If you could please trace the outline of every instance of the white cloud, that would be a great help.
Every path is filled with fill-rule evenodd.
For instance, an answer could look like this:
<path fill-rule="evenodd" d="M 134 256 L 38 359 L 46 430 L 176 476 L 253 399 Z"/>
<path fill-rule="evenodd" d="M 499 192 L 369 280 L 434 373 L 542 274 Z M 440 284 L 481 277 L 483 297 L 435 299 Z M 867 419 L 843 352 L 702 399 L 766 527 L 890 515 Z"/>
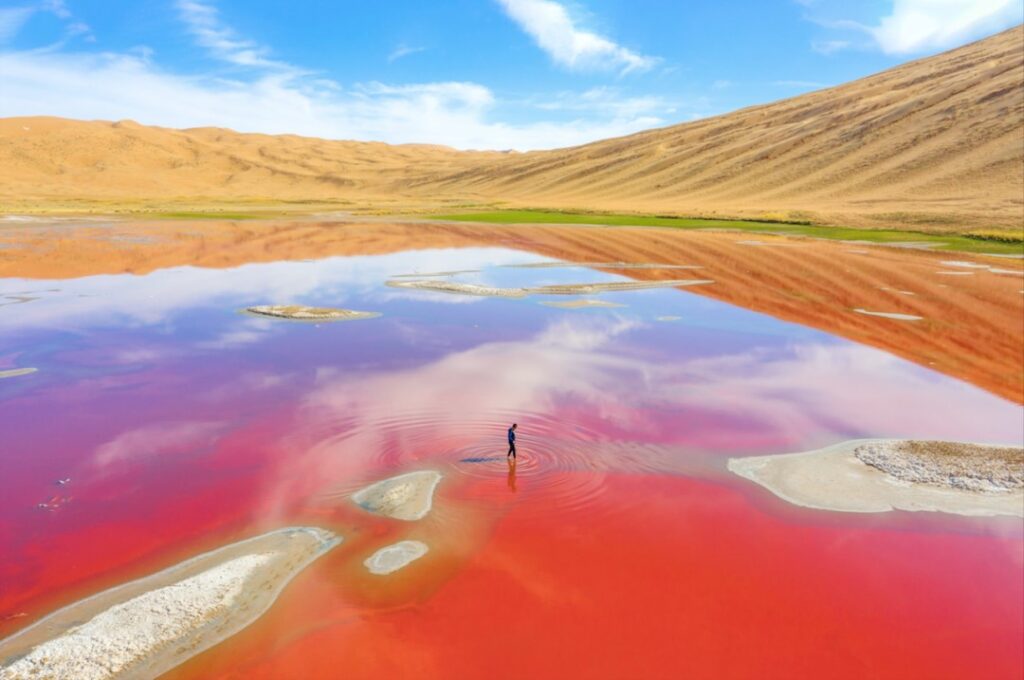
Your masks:
<path fill-rule="evenodd" d="M 73 15 L 67 8 L 62 0 L 43 0 L 45 1 L 14 7 L 0 8 L 0 43 L 7 42 L 18 34 L 27 21 L 35 14 L 39 12 L 50 13 L 59 19 L 64 25 L 64 38 L 50 49 L 59 47 L 69 39 L 76 37 L 83 37 L 88 40 L 93 40 L 90 27 L 83 22 L 75 21 Z"/>
<path fill-rule="evenodd" d="M 207 49 L 214 57 L 235 65 L 292 71 L 296 69 L 290 65 L 267 58 L 268 49 L 252 41 L 239 37 L 235 31 L 221 22 L 218 11 L 215 7 L 197 0 L 179 0 L 176 4 L 180 16 L 199 45 Z"/>
<path fill-rule="evenodd" d="M 677 104 L 658 96 L 629 96 L 618 88 L 605 86 L 599 86 L 583 91 L 564 91 L 527 100 L 526 104 L 542 110 L 584 112 L 610 114 L 619 119 L 632 119 L 645 116 L 651 126 L 661 123 L 660 114 L 675 112 Z"/>
<path fill-rule="evenodd" d="M 389 63 L 410 55 L 425 51 L 427 49 L 423 47 L 418 47 L 408 46 L 404 44 L 400 44 L 389 54 L 387 60 Z"/>
<path fill-rule="evenodd" d="M 92 462 L 95 467 L 103 468 L 127 462 L 140 462 L 165 454 L 187 453 L 206 448 L 213 444 L 223 427 L 223 423 L 200 421 L 182 421 L 157 423 L 130 430 L 99 446 L 94 453 Z"/>
<path fill-rule="evenodd" d="M 446 82 L 393 86 L 374 82 L 345 89 L 335 83 L 297 78 L 293 72 L 270 70 L 249 79 L 228 80 L 211 76 L 189 77 L 164 71 L 147 56 L 130 53 L 20 51 L 0 53 L 0 116 L 53 115 L 84 119 L 120 120 L 127 117 L 145 124 L 175 127 L 221 126 L 245 132 L 288 133 L 337 139 L 359 139 L 400 143 L 415 142 L 444 144 L 460 148 L 531 149 L 567 146 L 635 132 L 662 122 L 648 110 L 641 115 L 634 103 L 620 109 L 610 102 L 581 113 L 577 119 L 513 124 L 490 120 L 498 103 L 493 93 L 482 85 L 464 82 Z"/>
<path fill-rule="evenodd" d="M 1024 17 L 1024 0 L 894 0 L 891 14 L 882 18 L 879 25 L 869 29 L 879 47 L 888 54 L 903 54 L 953 47 L 1020 23 Z"/>
<path fill-rule="evenodd" d="M 230 78 L 215 73 L 185 76 L 162 69 L 148 48 L 135 47 L 123 52 L 71 51 L 63 49 L 63 41 L 46 49 L 0 52 L 0 116 L 51 115 L 83 119 L 119 120 L 129 118 L 145 124 L 177 127 L 221 126 L 244 132 L 285 133 L 329 138 L 444 144 L 459 148 L 532 150 L 576 145 L 604 138 L 629 134 L 664 122 L 659 115 L 675 111 L 659 99 L 627 97 L 612 88 L 581 95 L 582 106 L 553 106 L 548 108 L 573 112 L 574 118 L 513 124 L 492 120 L 498 108 L 506 110 L 517 102 L 499 101 L 487 86 L 470 82 L 434 82 L 394 85 L 372 82 L 345 87 L 329 78 L 270 57 L 271 50 L 225 24 L 213 4 L 199 0 L 176 0 L 177 11 L 194 41 L 216 59 L 235 67 Z M 624 71 L 642 67 L 647 61 L 590 34 L 576 32 L 581 36 L 591 36 L 597 43 L 584 39 L 577 58 L 580 64 L 591 59 L 616 61 Z M 24 19 L 12 13 L 0 14 L 0 31 L 16 32 Z M 61 2 L 33 6 L 30 11 L 49 11 L 74 22 Z M 65 28 L 68 38 L 89 29 L 73 22 Z M 421 49 L 401 46 L 390 57 L 395 60 Z M 595 44 L 612 48 L 593 51 Z M 528 102 L 528 108 L 544 108 Z"/>
<path fill-rule="evenodd" d="M 853 42 L 845 40 L 822 40 L 812 42 L 812 49 L 820 54 L 829 55 L 852 47 Z"/>
<path fill-rule="evenodd" d="M 809 9 L 807 19 L 829 30 L 860 34 L 856 40 L 846 36 L 836 39 L 815 40 L 811 48 L 825 55 L 848 49 L 878 49 L 889 55 L 913 54 L 953 48 L 1021 23 L 1024 18 L 1024 0 L 890 0 L 888 12 L 875 21 L 863 15 L 865 7 L 836 0 L 809 2 L 796 0 Z M 857 10 L 862 14 L 854 18 L 835 18 Z"/>
<path fill-rule="evenodd" d="M 571 70 L 617 70 L 623 73 L 647 70 L 658 62 L 657 58 L 638 54 L 592 32 L 578 28 L 569 13 L 563 5 L 553 0 L 498 0 L 508 15 L 532 37 L 541 49 L 548 53 L 556 63 Z"/>
<path fill-rule="evenodd" d="M 41 4 L 41 9 L 52 13 L 59 18 L 66 20 L 71 19 L 72 15 L 66 6 L 64 0 L 45 0 Z"/>
<path fill-rule="evenodd" d="M 10 8 L 0 8 L 0 42 L 4 42 L 14 37 L 20 30 L 26 21 L 30 18 L 34 11 L 33 7 L 14 7 Z"/>
<path fill-rule="evenodd" d="M 818 89 L 828 87 L 827 84 L 815 81 L 793 80 L 777 80 L 770 83 L 774 86 L 805 89 Z"/>

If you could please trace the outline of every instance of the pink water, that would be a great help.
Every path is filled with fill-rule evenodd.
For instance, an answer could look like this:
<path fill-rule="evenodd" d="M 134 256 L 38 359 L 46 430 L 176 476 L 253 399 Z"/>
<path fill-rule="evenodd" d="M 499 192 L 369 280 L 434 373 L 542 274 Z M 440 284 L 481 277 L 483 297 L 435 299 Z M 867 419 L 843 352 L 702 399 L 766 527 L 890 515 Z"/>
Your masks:
<path fill-rule="evenodd" d="M 387 277 L 408 272 L 485 267 L 460 279 L 504 286 L 609 279 L 596 271 L 496 267 L 539 258 L 511 250 L 467 249 L 245 266 L 230 270 L 169 269 L 142 276 L 100 276 L 59 282 L 2 280 L 0 293 L 31 291 L 38 300 L 0 308 L 0 367 L 36 366 L 39 373 L 0 381 L 0 636 L 9 634 L 64 604 L 214 547 L 273 528 L 306 523 L 338 531 L 346 541 L 299 576 L 261 621 L 170 674 L 179 677 L 603 677 L 1023 677 L 1024 668 L 1024 539 L 1021 520 L 906 513 L 842 514 L 796 508 L 724 470 L 727 457 L 806 450 L 857 437 L 910 437 L 1021 442 L 1022 407 L 876 350 L 678 290 L 639 291 L 602 295 L 627 307 L 566 311 L 523 300 L 479 299 L 386 288 Z M 414 526 L 368 515 L 346 500 L 352 490 L 395 473 L 424 467 L 444 473 L 432 513 Z M 379 319 L 319 325 L 255 319 L 236 310 L 273 301 L 327 304 L 383 312 Z M 385 580 L 365 574 L 360 562 L 380 546 L 414 537 L 432 546 L 427 556 Z M 504 428 L 518 421 L 520 459 L 513 473 L 505 463 Z"/>

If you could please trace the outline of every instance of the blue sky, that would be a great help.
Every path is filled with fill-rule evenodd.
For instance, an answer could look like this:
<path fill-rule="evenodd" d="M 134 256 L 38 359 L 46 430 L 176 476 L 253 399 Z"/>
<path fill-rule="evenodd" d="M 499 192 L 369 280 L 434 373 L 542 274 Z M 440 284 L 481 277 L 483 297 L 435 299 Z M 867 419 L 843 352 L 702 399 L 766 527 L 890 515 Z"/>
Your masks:
<path fill-rule="evenodd" d="M 332 138 L 447 144 L 461 148 L 527 149 L 565 146 L 713 115 L 838 84 L 1005 29 L 1024 20 L 1024 0 L 465 0 L 290 0 L 0 0 L 0 116 L 55 115 L 84 119 L 129 120 L 172 127 L 219 126 L 250 132 L 291 133 Z"/>

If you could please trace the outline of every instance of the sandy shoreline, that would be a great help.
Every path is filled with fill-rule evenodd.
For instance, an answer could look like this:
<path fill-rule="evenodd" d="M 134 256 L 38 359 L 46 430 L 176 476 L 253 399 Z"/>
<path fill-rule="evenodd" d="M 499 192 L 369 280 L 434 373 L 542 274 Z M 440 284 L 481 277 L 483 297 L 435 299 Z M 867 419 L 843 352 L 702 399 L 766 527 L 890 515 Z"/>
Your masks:
<path fill-rule="evenodd" d="M 1024 489 L 1006 488 L 1000 492 L 977 490 L 980 486 L 966 488 L 963 484 L 950 483 L 943 477 L 944 466 L 936 464 L 927 476 L 896 475 L 864 462 L 857 454 L 857 450 L 885 450 L 890 470 L 916 468 L 914 459 L 902 456 L 895 446 L 904 440 L 852 440 L 810 452 L 728 459 L 729 470 L 764 487 L 786 501 L 804 507 L 845 512 L 884 512 L 893 510 L 934 511 L 973 516 L 993 516 L 1000 515 L 1024 517 Z M 912 479 L 928 479 L 930 483 L 923 483 Z"/>
<path fill-rule="evenodd" d="M 249 626 L 271 606 L 283 588 L 309 564 L 342 541 L 341 537 L 320 528 L 298 527 L 278 530 L 210 551 L 152 575 L 112 588 L 63 608 L 0 642 L 0 679 L 9 680 L 36 678 L 74 678 L 78 680 L 158 676 Z"/>

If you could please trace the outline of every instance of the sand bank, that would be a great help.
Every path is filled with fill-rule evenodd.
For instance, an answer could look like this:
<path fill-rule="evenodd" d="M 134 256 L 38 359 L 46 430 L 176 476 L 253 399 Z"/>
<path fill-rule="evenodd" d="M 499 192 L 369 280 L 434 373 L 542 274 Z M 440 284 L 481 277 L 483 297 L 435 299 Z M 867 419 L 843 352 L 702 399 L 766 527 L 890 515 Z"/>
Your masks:
<path fill-rule="evenodd" d="M 602 308 L 618 308 L 625 307 L 625 305 L 608 301 L 592 299 L 580 299 L 582 300 L 562 301 L 544 301 L 539 303 L 546 306 L 567 309 Z"/>
<path fill-rule="evenodd" d="M 584 262 L 557 261 L 553 262 L 545 262 L 499 265 L 503 267 L 514 268 L 590 268 L 617 269 L 636 269 L 640 270 L 651 269 L 666 269 L 679 270 L 700 269 L 704 267 L 697 265 L 644 263 L 606 262 Z"/>
<path fill-rule="evenodd" d="M 34 373 L 39 369 L 32 367 L 27 367 L 25 368 L 0 370 L 0 379 L 17 377 Z"/>
<path fill-rule="evenodd" d="M 433 492 L 442 477 L 440 473 L 430 470 L 407 473 L 378 482 L 353 494 L 352 500 L 365 510 L 397 519 L 409 521 L 421 519 L 428 514 L 432 507 Z"/>
<path fill-rule="evenodd" d="M 404 567 L 428 553 L 428 546 L 420 541 L 410 540 L 404 540 L 382 548 L 365 560 L 364 564 L 371 573 L 381 575 L 389 574 Z"/>
<path fill-rule="evenodd" d="M 620 281 L 597 283 L 569 284 L 560 284 L 536 287 L 524 287 L 502 288 L 450 281 L 422 280 L 397 281 L 393 280 L 386 281 L 388 286 L 399 288 L 409 288 L 468 295 L 514 298 L 521 298 L 531 295 L 575 295 L 645 289 L 689 286 L 714 283 L 710 280 L 685 279 L 681 280 L 649 281 Z"/>
<path fill-rule="evenodd" d="M 258 315 L 276 318 L 305 321 L 331 321 L 352 320 L 372 318 L 380 316 L 377 312 L 358 311 L 336 308 L 311 307 L 300 305 L 261 305 L 245 308 L 247 312 Z"/>
<path fill-rule="evenodd" d="M 492 297 L 521 298 L 528 296 L 527 290 L 522 288 L 502 288 L 442 280 L 414 280 L 404 281 L 390 280 L 386 282 L 388 286 L 396 288 L 407 288 L 433 291 L 456 294 Z"/>
<path fill-rule="evenodd" d="M 81 680 L 127 677 L 156 677 L 247 627 L 269 608 L 285 585 L 310 563 L 340 542 L 341 538 L 324 529 L 300 527 L 279 530 L 208 552 L 158 573 L 103 592 L 63 608 L 0 643 L 0 678 L 7 680 L 34 678 L 74 678 Z"/>
<path fill-rule="evenodd" d="M 788 502 L 805 507 L 846 512 L 883 512 L 892 510 L 935 511 L 974 516 L 1024 516 L 1024 489 L 1011 480 L 1020 476 L 1022 449 L 1010 447 L 983 447 L 947 442 L 904 442 L 900 440 L 853 440 L 811 452 L 729 459 L 728 470 L 761 485 Z M 991 449 L 999 452 L 998 461 L 981 462 Z M 995 477 L 999 482 L 981 480 L 997 469 L 1001 470 Z"/>
<path fill-rule="evenodd" d="M 708 284 L 715 282 L 711 280 L 701 279 L 684 279 L 680 280 L 623 281 L 577 284 L 558 284 L 525 289 L 530 293 L 548 295 L 568 295 L 589 294 L 660 288 L 672 288 Z"/>
<path fill-rule="evenodd" d="M 888 312 L 881 312 L 865 310 L 860 308 L 855 308 L 854 311 L 861 314 L 878 317 L 908 321 L 916 321 L 924 319 L 920 316 L 900 313 Z"/>

